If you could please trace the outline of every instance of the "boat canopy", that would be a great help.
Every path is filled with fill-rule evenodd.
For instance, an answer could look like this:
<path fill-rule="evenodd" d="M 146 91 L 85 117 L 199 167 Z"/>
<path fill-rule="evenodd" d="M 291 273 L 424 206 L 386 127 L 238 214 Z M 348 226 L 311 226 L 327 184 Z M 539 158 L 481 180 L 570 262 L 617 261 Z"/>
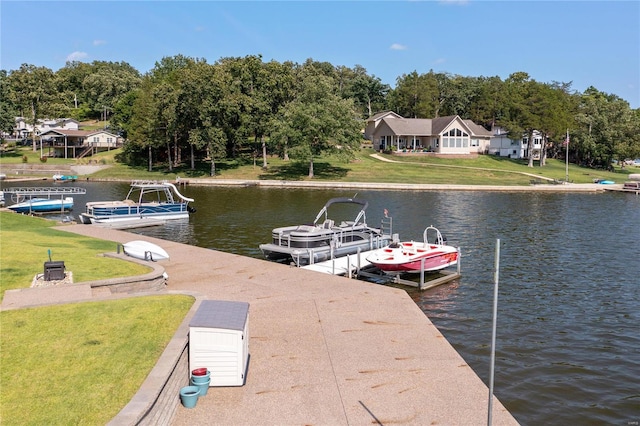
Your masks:
<path fill-rule="evenodd" d="M 363 223 L 366 222 L 365 211 L 368 206 L 368 202 L 364 200 L 357 200 L 353 198 L 343 197 L 337 197 L 329 200 L 320 211 L 314 220 L 314 225 L 317 224 L 319 219 L 324 215 L 326 221 L 328 214 L 328 209 L 332 204 L 347 203 L 361 205 L 362 207 L 354 221 L 354 225 L 355 224 L 359 223 L 361 219 Z"/>
<path fill-rule="evenodd" d="M 167 197 L 169 202 L 174 203 L 173 194 L 177 195 L 182 200 L 186 202 L 193 202 L 194 199 L 183 196 L 178 190 L 175 185 L 166 181 L 157 182 L 159 181 L 133 181 L 128 195 L 126 196 L 129 200 L 133 192 L 140 191 L 138 202 L 142 202 L 142 195 L 153 192 L 164 191 Z"/>

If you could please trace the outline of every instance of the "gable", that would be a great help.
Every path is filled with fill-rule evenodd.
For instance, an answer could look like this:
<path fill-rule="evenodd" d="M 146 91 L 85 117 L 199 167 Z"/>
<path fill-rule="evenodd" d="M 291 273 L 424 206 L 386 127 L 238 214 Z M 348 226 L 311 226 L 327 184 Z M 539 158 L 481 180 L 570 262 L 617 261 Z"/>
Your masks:
<path fill-rule="evenodd" d="M 88 136 L 91 132 L 78 130 L 66 129 L 57 128 L 55 129 L 50 129 L 42 133 L 40 136 L 44 137 L 45 136 L 52 136 L 59 135 L 57 136 L 78 137 L 84 137 Z"/>
<path fill-rule="evenodd" d="M 367 122 L 373 122 L 381 120 L 381 119 L 389 117 L 402 119 L 404 117 L 402 117 L 398 114 L 394 112 L 389 110 L 390 111 L 385 111 L 377 113 L 367 119 Z"/>
<path fill-rule="evenodd" d="M 100 131 L 95 131 L 91 132 L 86 135 L 88 137 L 109 137 L 118 138 L 118 136 L 111 133 L 103 130 L 98 130 Z"/>

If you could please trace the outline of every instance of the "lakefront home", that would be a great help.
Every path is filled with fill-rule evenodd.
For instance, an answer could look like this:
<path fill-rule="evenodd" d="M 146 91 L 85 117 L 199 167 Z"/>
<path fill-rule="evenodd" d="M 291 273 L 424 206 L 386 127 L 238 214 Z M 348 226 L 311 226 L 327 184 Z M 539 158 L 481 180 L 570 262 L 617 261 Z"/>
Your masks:
<path fill-rule="evenodd" d="M 124 141 L 122 137 L 111 133 L 105 130 L 94 130 L 90 131 L 58 129 L 52 129 L 42 133 L 40 137 L 45 143 L 49 151 L 48 156 L 63 158 L 81 158 L 87 155 L 92 155 L 98 152 L 111 150 L 122 146 Z"/>
<path fill-rule="evenodd" d="M 519 139 L 511 139 L 507 131 L 501 128 L 497 127 L 494 131 L 489 148 L 489 154 L 516 159 L 523 159 L 529 157 L 529 150 L 532 149 L 533 159 L 539 159 L 543 144 L 543 134 L 535 129 L 532 134 L 533 144 L 528 143 L 528 136 L 526 135 Z"/>
<path fill-rule="evenodd" d="M 36 137 L 49 130 L 54 129 L 77 130 L 79 129 L 79 123 L 77 120 L 70 118 L 48 119 L 38 119 L 35 127 L 27 121 L 26 117 L 15 117 L 15 120 L 13 136 L 18 139 L 23 139 Z"/>
<path fill-rule="evenodd" d="M 492 133 L 470 120 L 463 120 L 458 115 L 426 119 L 412 119 L 404 118 L 392 111 L 386 111 L 372 116 L 367 121 L 364 137 L 372 141 L 374 149 L 381 151 L 390 151 L 396 154 L 408 154 L 429 153 L 447 155 L 471 156 L 488 153 Z"/>

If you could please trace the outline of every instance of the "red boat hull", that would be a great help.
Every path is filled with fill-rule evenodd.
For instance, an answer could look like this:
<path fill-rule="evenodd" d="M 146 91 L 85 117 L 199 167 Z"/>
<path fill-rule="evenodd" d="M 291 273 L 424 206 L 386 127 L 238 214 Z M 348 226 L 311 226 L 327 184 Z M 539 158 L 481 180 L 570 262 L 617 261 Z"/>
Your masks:
<path fill-rule="evenodd" d="M 423 270 L 426 272 L 437 271 L 457 264 L 458 258 L 458 252 L 454 247 L 448 246 L 431 246 L 420 248 L 420 243 L 403 243 L 401 247 L 397 248 L 386 248 L 378 250 L 366 259 L 381 270 L 385 272 L 398 273 L 418 273 Z"/>

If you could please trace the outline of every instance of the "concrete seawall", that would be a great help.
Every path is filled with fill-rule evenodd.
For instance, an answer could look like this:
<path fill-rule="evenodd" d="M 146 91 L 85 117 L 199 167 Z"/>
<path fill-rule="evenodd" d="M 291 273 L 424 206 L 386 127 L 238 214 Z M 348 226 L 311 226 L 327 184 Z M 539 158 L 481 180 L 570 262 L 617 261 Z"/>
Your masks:
<path fill-rule="evenodd" d="M 250 361 L 246 384 L 239 387 L 212 387 L 193 409 L 177 406 L 171 425 L 212 424 L 254 425 L 309 424 L 346 425 L 394 424 L 487 424 L 488 388 L 403 290 L 300 269 L 260 260 L 147 237 L 142 238 L 166 249 L 172 259 L 160 262 L 169 275 L 167 290 L 201 294 L 208 299 L 250 302 Z M 68 225 L 59 228 L 70 232 L 123 243 L 132 240 L 132 234 L 88 225 Z M 493 407 L 493 425 L 509 425 L 518 423 L 495 397 Z"/>
<path fill-rule="evenodd" d="M 350 189 L 360 189 L 405 191 L 485 191 L 518 192 L 603 192 L 609 187 L 622 187 L 622 184 L 609 185 L 593 184 L 542 184 L 525 186 L 503 185 L 469 185 L 435 184 L 387 183 L 361 182 L 343 182 L 309 181 L 263 180 L 226 179 L 208 178 L 180 178 L 175 183 L 182 185 L 207 186 L 238 186 L 243 187 L 254 186 L 278 188 L 327 188 Z"/>

